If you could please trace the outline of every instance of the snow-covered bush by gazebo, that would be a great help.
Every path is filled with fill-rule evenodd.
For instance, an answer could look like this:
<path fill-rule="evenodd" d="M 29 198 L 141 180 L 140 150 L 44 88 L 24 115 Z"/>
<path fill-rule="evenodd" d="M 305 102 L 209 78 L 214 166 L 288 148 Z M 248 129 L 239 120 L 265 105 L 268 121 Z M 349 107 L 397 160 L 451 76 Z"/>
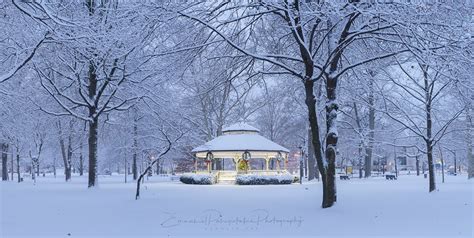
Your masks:
<path fill-rule="evenodd" d="M 241 185 L 258 185 L 279 184 L 289 184 L 293 183 L 295 177 L 289 174 L 273 175 L 264 175 L 244 174 L 240 174 L 236 176 L 236 184 Z"/>
<path fill-rule="evenodd" d="M 188 184 L 195 184 L 210 185 L 216 183 L 217 180 L 216 175 L 212 174 L 184 174 L 180 177 L 180 181 L 183 183 Z"/>

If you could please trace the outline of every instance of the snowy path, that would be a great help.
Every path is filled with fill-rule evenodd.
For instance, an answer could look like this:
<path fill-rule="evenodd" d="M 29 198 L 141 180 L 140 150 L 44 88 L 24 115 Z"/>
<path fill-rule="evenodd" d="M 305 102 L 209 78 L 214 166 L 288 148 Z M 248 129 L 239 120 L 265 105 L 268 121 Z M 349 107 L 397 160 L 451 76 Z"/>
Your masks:
<path fill-rule="evenodd" d="M 222 237 L 231 235 L 253 237 L 271 236 L 288 237 L 318 236 L 327 237 L 367 237 L 367 235 L 379 236 L 418 237 L 426 236 L 449 237 L 472 237 L 473 211 L 473 183 L 467 181 L 465 177 L 446 177 L 446 183 L 437 185 L 441 191 L 431 194 L 427 193 L 427 181 L 420 176 L 401 176 L 398 181 L 388 181 L 378 178 L 363 180 L 338 181 L 338 204 L 333 209 L 320 209 L 320 184 L 269 186 L 243 186 L 221 185 L 206 186 L 186 185 L 176 182 L 163 182 L 151 181 L 145 184 L 140 201 L 134 201 L 134 183 L 122 184 L 122 177 L 100 177 L 100 187 L 95 189 L 87 189 L 84 178 L 73 177 L 73 182 L 66 184 L 61 179 L 41 178 L 36 186 L 27 181 L 19 185 L 12 182 L 0 183 L 1 203 L 0 237 L 69 237 L 113 237 L 199 237 L 208 236 Z"/>

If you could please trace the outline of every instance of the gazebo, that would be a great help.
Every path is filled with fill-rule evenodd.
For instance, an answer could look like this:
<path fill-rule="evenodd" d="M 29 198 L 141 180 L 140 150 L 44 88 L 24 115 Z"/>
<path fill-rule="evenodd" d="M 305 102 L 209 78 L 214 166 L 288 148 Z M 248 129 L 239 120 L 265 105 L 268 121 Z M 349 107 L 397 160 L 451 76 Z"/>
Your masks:
<path fill-rule="evenodd" d="M 216 173 L 218 180 L 235 180 L 235 176 L 239 174 L 274 175 L 283 173 L 287 174 L 286 168 L 288 160 L 289 150 L 278 144 L 260 135 L 258 129 L 247 124 L 243 123 L 237 123 L 223 129 L 223 134 L 209 141 L 204 144 L 193 149 L 192 152 L 195 156 L 195 160 L 194 165 L 195 169 L 195 173 Z M 232 169 L 219 169 L 213 168 L 212 164 L 226 159 L 231 160 L 233 164 Z M 264 168 L 258 169 L 252 167 L 250 162 L 257 159 L 262 159 L 265 161 Z M 206 165 L 206 170 L 198 170 L 198 163 L 203 161 Z M 275 165 L 270 168 L 270 162 Z"/>

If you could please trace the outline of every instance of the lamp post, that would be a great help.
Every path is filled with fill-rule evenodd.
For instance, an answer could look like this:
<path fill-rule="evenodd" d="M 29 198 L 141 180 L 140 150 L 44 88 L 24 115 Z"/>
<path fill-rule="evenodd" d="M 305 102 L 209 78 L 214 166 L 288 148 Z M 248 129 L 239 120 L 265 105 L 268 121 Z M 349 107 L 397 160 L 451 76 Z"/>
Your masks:
<path fill-rule="evenodd" d="M 417 153 L 416 158 L 416 166 L 417 176 L 421 175 L 420 174 L 419 163 L 419 156 Z"/>
<path fill-rule="evenodd" d="M 396 155 L 395 155 L 394 159 L 395 173 L 395 174 L 398 179 L 398 161 Z"/>
<path fill-rule="evenodd" d="M 302 183 L 302 181 L 304 173 L 304 160 L 303 162 L 304 158 L 303 153 L 302 146 L 299 147 L 300 150 L 298 154 L 299 156 L 299 165 L 300 169 L 299 170 L 300 174 L 300 178 L 299 181 L 301 185 Z"/>
<path fill-rule="evenodd" d="M 277 159 L 278 166 L 278 170 L 281 170 L 281 161 L 283 160 L 283 156 L 282 156 L 281 152 L 278 152 L 276 159 Z"/>
<path fill-rule="evenodd" d="M 457 165 L 456 152 L 454 152 L 454 175 L 457 175 Z"/>
<path fill-rule="evenodd" d="M 386 162 L 385 160 L 382 160 L 382 174 L 385 174 Z"/>
<path fill-rule="evenodd" d="M 198 163 L 197 159 L 198 159 L 196 154 L 193 158 L 194 172 L 195 174 L 197 171 L 197 161 Z"/>

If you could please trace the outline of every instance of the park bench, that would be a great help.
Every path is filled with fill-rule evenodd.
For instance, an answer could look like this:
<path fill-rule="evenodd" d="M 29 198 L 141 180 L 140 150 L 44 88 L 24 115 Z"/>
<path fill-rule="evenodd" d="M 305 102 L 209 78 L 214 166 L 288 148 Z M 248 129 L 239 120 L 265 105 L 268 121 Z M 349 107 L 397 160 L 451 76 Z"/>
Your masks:
<path fill-rule="evenodd" d="M 347 175 L 340 175 L 340 180 L 350 180 L 350 177 Z"/>
<path fill-rule="evenodd" d="M 394 175 L 385 175 L 387 181 L 388 180 L 397 180 L 397 177 Z"/>

